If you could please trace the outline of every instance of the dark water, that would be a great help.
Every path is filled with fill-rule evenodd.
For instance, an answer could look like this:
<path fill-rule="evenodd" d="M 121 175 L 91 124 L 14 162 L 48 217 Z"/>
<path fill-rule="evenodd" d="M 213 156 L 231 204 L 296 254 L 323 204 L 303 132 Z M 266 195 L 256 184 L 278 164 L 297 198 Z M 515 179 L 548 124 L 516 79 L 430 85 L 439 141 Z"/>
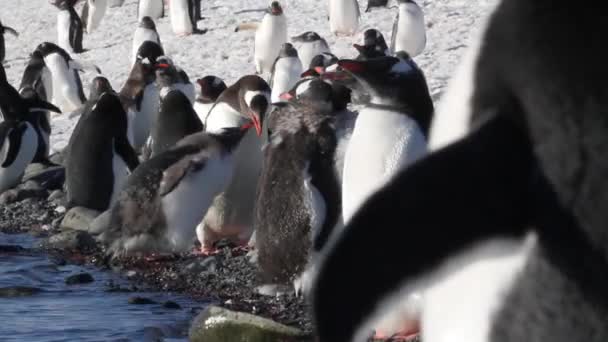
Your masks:
<path fill-rule="evenodd" d="M 109 281 L 128 289 L 129 285 L 114 274 L 72 265 L 58 266 L 45 255 L 22 253 L 18 254 L 0 254 L 0 287 L 13 286 L 30 286 L 40 288 L 44 291 L 31 297 L 9 298 L 0 298 L 0 341 L 39 341 L 43 342 L 60 341 L 186 341 L 188 324 L 192 317 L 191 308 L 198 306 L 184 298 L 165 293 L 119 292 L 107 292 Z M 8 235 L 0 233 L 0 245 L 19 245 L 26 248 L 31 247 L 36 241 L 28 235 Z M 142 296 L 161 303 L 168 300 L 176 302 L 183 307 L 179 310 L 163 308 L 161 304 L 143 305 L 128 304 L 128 299 L 134 296 Z M 93 283 L 78 285 L 65 285 L 65 277 L 81 272 L 89 272 L 96 279 Z"/>

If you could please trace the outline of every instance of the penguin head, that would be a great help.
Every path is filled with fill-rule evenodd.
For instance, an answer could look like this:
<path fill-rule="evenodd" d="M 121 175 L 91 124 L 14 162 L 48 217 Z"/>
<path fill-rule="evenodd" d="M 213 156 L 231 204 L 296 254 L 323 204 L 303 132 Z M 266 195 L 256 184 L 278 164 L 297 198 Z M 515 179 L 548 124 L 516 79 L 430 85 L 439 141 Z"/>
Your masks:
<path fill-rule="evenodd" d="M 353 47 L 358 51 L 359 55 L 356 59 L 362 60 L 367 59 L 379 57 L 387 55 L 388 47 L 384 38 L 381 32 L 375 29 L 369 29 L 364 32 L 363 39 L 363 45 L 353 44 Z"/>
<path fill-rule="evenodd" d="M 160 56 L 157 60 L 155 66 L 156 74 L 156 78 L 159 88 L 172 85 L 179 82 L 179 75 L 178 71 L 176 67 L 171 59 L 165 56 Z"/>
<path fill-rule="evenodd" d="M 50 55 L 54 53 L 56 53 L 60 55 L 67 61 L 71 60 L 71 58 L 69 54 L 62 48 L 55 44 L 51 42 L 43 42 L 36 47 L 35 51 L 37 51 L 43 58 Z"/>
<path fill-rule="evenodd" d="M 223 91 L 227 89 L 225 82 L 221 78 L 214 76 L 210 75 L 196 80 L 197 90 L 197 97 L 201 100 L 206 103 L 211 103 L 216 101 Z"/>
<path fill-rule="evenodd" d="M 296 57 L 297 58 L 298 57 L 298 53 L 297 51 L 291 43 L 283 43 L 283 44 L 279 52 L 278 58 Z"/>
<path fill-rule="evenodd" d="M 296 36 L 292 37 L 292 41 L 297 42 L 312 42 L 316 41 L 321 40 L 321 39 L 320 35 L 313 31 L 308 31 Z"/>
<path fill-rule="evenodd" d="M 260 136 L 262 132 L 262 125 L 266 115 L 270 108 L 270 98 L 271 90 L 267 82 L 257 75 L 247 75 L 238 80 L 237 84 L 239 87 L 239 100 L 241 108 L 240 113 L 249 120 L 248 128 L 252 126 L 256 129 L 256 133 Z"/>
<path fill-rule="evenodd" d="M 281 94 L 280 98 L 285 101 L 294 102 L 303 102 L 312 107 L 323 112 L 330 112 L 344 110 L 350 101 L 350 89 L 342 85 L 334 84 L 330 84 L 318 78 L 309 78 L 298 81 L 294 87 L 288 92 Z"/>
<path fill-rule="evenodd" d="M 301 77 L 308 77 L 312 76 L 316 77 L 322 75 L 326 70 L 329 67 L 336 64 L 338 62 L 338 58 L 330 52 L 325 52 L 315 56 L 310 62 L 309 69 L 302 74 Z"/>
<path fill-rule="evenodd" d="M 113 92 L 113 89 L 108 79 L 102 76 L 98 76 L 93 79 L 93 80 L 90 87 L 89 98 L 91 100 L 98 99 L 102 93 L 109 92 Z"/>
<path fill-rule="evenodd" d="M 274 16 L 279 16 L 283 14 L 283 10 L 279 2 L 277 1 L 273 1 L 270 5 L 267 10 L 267 14 L 268 13 Z"/>
<path fill-rule="evenodd" d="M 164 55 L 164 51 L 162 47 L 158 43 L 151 41 L 144 41 L 140 46 L 137 51 L 137 55 L 136 59 L 145 63 L 152 64 L 156 64 L 158 58 Z"/>
<path fill-rule="evenodd" d="M 49 0 L 49 2 L 50 4 L 55 6 L 61 10 L 65 10 L 75 6 L 75 5 L 78 0 Z"/>
<path fill-rule="evenodd" d="M 156 31 L 156 27 L 154 22 L 152 18 L 148 16 L 145 16 L 140 20 L 139 27 L 148 29 Z"/>

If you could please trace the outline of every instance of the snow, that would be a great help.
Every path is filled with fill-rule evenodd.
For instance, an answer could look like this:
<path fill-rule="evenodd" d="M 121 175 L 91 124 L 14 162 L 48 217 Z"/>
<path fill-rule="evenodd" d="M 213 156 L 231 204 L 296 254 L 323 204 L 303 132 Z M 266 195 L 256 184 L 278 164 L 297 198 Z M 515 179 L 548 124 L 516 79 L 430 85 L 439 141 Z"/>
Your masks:
<path fill-rule="evenodd" d="M 233 13 L 245 9 L 266 8 L 270 1 L 264 0 L 237 0 L 231 1 L 205 0 L 201 2 L 203 19 L 197 23 L 200 29 L 210 29 L 206 34 L 178 37 L 173 34 L 168 16 L 159 19 L 156 23 L 166 53 L 189 74 L 191 81 L 209 74 L 221 77 L 229 84 L 246 74 L 254 73 L 253 50 L 254 30 L 234 32 L 235 27 L 242 22 L 260 21 L 263 13 L 253 12 L 238 14 Z M 427 25 L 427 45 L 424 53 L 415 59 L 426 75 L 433 97 L 438 98 L 457 65 L 480 18 L 488 12 L 498 0 L 417 0 L 423 8 Z M 137 26 L 137 0 L 126 0 L 122 7 L 109 8 L 98 29 L 89 35 L 85 34 L 83 44 L 87 52 L 72 57 L 96 64 L 110 81 L 115 90 L 119 90 L 125 81 L 130 70 L 131 47 L 134 30 Z M 5 66 L 9 82 L 17 87 L 31 51 L 42 41 L 56 42 L 57 36 L 56 20 L 58 10 L 46 0 L 0 0 L 1 6 L 0 19 L 3 24 L 15 28 L 21 35 L 17 38 L 10 36 L 5 37 L 7 50 Z M 357 55 L 352 44 L 361 40 L 359 35 L 352 37 L 336 37 L 330 34 L 327 18 L 327 0 L 282 0 L 282 4 L 288 23 L 288 37 L 294 36 L 310 30 L 315 31 L 327 40 L 334 54 L 346 58 Z M 368 13 L 362 12 L 360 33 L 369 28 L 378 28 L 389 42 L 394 17 L 397 12 L 396 8 L 375 9 Z M 77 118 L 69 119 L 66 114 L 53 117 L 51 142 L 53 150 L 60 150 L 66 145 Z M 88 95 L 88 84 L 95 74 L 88 72 L 81 75 Z M 360 8 L 365 9 L 366 1 L 360 1 Z M 395 6 L 394 0 L 388 3 Z M 80 4 L 77 9 L 80 14 Z"/>

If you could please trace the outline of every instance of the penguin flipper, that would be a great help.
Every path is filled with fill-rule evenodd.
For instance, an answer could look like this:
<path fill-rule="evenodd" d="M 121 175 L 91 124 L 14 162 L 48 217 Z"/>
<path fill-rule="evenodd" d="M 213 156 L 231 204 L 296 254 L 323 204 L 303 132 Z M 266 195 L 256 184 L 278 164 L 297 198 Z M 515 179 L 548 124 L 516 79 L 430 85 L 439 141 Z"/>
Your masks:
<path fill-rule="evenodd" d="M 199 154 L 190 154 L 185 156 L 179 161 L 168 168 L 163 173 L 163 177 L 160 186 L 159 192 L 160 196 L 164 196 L 174 190 L 179 184 L 182 179 L 187 175 L 189 171 L 199 169 L 205 166 L 205 159 Z"/>
<path fill-rule="evenodd" d="M 19 33 L 14 29 L 10 27 L 6 26 L 3 27 L 5 33 L 7 32 L 11 34 L 16 37 L 19 37 Z"/>
<path fill-rule="evenodd" d="M 126 136 L 126 135 L 118 137 L 115 137 L 115 150 L 124 161 L 127 166 L 132 173 L 139 164 L 139 160 L 134 150 Z"/>
<path fill-rule="evenodd" d="M 395 54 L 398 51 L 395 51 L 396 43 L 396 38 L 398 30 L 399 15 L 399 11 L 397 11 L 397 14 L 393 23 L 393 26 L 391 34 L 391 40 L 390 51 L 393 53 L 391 54 Z"/>
<path fill-rule="evenodd" d="M 2 140 L 6 143 L 8 140 L 8 149 L 2 162 L 1 167 L 6 168 L 13 164 L 13 162 L 17 159 L 21 146 L 22 137 L 24 132 L 27 127 L 26 122 L 20 122 L 11 125 L 13 126 L 4 131 L 6 132 Z"/>
<path fill-rule="evenodd" d="M 86 31 L 84 32 L 91 33 L 89 32 L 88 32 L 89 6 L 89 1 L 87 0 L 85 0 L 82 10 L 81 15 L 81 19 L 83 27 L 83 29 Z"/>
<path fill-rule="evenodd" d="M 384 311 L 378 305 L 390 296 L 402 292 L 404 283 L 410 285 L 430 275 L 450 257 L 458 254 L 477 243 L 494 237 L 522 238 L 529 228 L 529 198 L 534 162 L 529 142 L 522 129 L 506 118 L 495 117 L 465 138 L 420 160 L 401 172 L 386 186 L 370 198 L 346 226 L 343 234 L 329 250 L 315 282 L 313 302 L 315 323 L 321 341 L 348 341 L 363 330 L 373 316 Z"/>
<path fill-rule="evenodd" d="M 29 109 L 30 107 L 30 111 L 49 111 L 57 113 L 62 113 L 60 109 L 54 105 L 46 101 L 36 98 L 31 98 L 27 99 L 23 99 L 23 100 L 27 105 Z"/>

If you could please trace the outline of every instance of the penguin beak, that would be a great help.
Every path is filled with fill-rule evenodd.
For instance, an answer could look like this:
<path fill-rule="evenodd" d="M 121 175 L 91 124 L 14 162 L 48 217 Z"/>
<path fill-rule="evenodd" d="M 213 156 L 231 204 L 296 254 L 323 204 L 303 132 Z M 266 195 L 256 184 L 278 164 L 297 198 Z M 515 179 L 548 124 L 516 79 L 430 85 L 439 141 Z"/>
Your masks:
<path fill-rule="evenodd" d="M 278 97 L 282 100 L 289 101 L 293 99 L 295 97 L 289 92 L 284 92 Z"/>
<path fill-rule="evenodd" d="M 158 63 L 155 65 L 156 69 L 165 69 L 169 68 L 169 64 L 165 63 Z"/>
<path fill-rule="evenodd" d="M 262 127 L 259 114 L 255 113 L 256 112 L 251 112 L 250 114 L 253 125 L 255 127 L 256 133 L 259 136 L 261 136 L 262 132 Z"/>
<path fill-rule="evenodd" d="M 322 75 L 325 71 L 325 69 L 323 67 L 319 66 L 315 67 L 314 66 L 314 70 L 320 75 Z"/>

